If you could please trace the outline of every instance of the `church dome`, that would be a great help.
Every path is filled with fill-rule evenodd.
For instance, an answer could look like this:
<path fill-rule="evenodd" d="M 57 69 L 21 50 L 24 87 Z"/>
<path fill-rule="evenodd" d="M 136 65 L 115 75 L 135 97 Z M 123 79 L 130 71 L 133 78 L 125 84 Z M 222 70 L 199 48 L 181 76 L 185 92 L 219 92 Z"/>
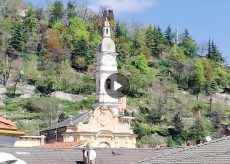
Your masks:
<path fill-rule="evenodd" d="M 100 51 L 103 52 L 116 52 L 115 48 L 115 44 L 113 40 L 110 38 L 103 38 L 102 42 L 101 43 L 101 47 Z"/>

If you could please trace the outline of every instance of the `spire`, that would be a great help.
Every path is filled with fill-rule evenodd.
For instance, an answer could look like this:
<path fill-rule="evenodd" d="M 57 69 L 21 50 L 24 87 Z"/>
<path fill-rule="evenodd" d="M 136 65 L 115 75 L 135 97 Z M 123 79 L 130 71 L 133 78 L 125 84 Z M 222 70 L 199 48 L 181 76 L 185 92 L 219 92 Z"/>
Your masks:
<path fill-rule="evenodd" d="M 107 18 L 106 19 L 104 23 L 103 32 L 103 37 L 110 37 L 111 36 L 110 31 L 110 24 Z"/>

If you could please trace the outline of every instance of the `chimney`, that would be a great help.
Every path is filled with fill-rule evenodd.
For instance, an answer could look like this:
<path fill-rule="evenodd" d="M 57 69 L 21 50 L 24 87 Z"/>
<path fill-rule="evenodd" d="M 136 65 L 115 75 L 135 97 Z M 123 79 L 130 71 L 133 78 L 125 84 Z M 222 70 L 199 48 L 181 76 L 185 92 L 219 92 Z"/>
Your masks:
<path fill-rule="evenodd" d="M 87 146 L 82 149 L 83 157 L 83 163 L 86 164 L 95 164 L 96 153 L 95 150 L 91 149 L 89 143 Z M 91 158 L 93 159 L 88 159 Z"/>
<path fill-rule="evenodd" d="M 45 144 L 45 140 L 46 136 L 42 135 L 41 136 L 40 141 L 40 145 L 44 145 Z"/>
<path fill-rule="evenodd" d="M 86 151 L 88 150 L 84 147 L 82 150 L 83 156 L 83 163 L 86 164 L 87 160 L 87 158 L 85 156 L 85 151 Z"/>

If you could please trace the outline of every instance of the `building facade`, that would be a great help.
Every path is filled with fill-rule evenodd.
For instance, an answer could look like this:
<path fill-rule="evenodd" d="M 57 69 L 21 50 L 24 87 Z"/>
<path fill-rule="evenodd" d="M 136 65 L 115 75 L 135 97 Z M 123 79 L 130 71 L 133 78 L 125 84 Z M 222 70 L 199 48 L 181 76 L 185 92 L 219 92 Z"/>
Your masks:
<path fill-rule="evenodd" d="M 24 135 L 25 133 L 22 131 L 18 130 L 15 123 L 10 120 L 3 117 L 0 117 L 0 146 L 14 146 L 14 145 L 16 141 L 19 137 L 20 136 Z"/>
<path fill-rule="evenodd" d="M 116 98 L 116 95 L 111 96 L 105 91 L 106 82 L 111 75 L 118 72 L 117 69 L 117 64 L 116 57 L 117 55 L 114 41 L 111 38 L 111 34 L 110 25 L 107 19 L 104 24 L 103 31 L 103 38 L 101 42 L 98 47 L 97 54 L 96 72 L 95 73 L 96 85 L 95 104 L 89 112 L 81 114 L 75 116 L 73 120 L 67 120 L 63 122 L 59 123 L 48 129 L 39 133 L 46 136 L 46 140 L 59 142 L 59 132 L 61 128 L 68 129 L 61 133 L 61 140 L 65 142 L 82 141 L 86 141 L 90 143 L 92 147 L 105 147 L 118 148 L 122 147 L 129 148 L 136 148 L 136 136 L 131 128 L 130 123 L 133 118 L 124 116 L 124 111 L 126 107 L 126 97 L 120 98 Z M 53 136 L 50 135 L 52 132 Z"/>

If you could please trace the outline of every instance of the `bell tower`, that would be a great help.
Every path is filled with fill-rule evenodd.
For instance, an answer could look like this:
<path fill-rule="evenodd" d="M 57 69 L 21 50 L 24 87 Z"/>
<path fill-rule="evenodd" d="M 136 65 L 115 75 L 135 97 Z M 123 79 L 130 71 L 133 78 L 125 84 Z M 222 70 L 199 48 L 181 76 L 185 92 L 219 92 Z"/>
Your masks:
<path fill-rule="evenodd" d="M 136 135 L 134 134 L 130 123 L 134 118 L 123 115 L 126 108 L 126 102 L 121 99 L 126 100 L 126 97 L 121 97 L 118 93 L 119 89 L 115 89 L 115 82 L 120 80 L 120 76 L 113 77 L 118 74 L 116 58 L 118 54 L 116 53 L 115 44 L 111 37 L 110 25 L 107 19 L 104 23 L 103 32 L 103 36 L 102 40 L 98 46 L 97 53 L 95 77 L 96 81 L 96 89 L 95 100 L 96 102 L 93 107 L 93 110 L 91 110 L 86 114 L 88 119 L 83 119 L 88 121 L 86 122 L 77 124 L 77 132 L 67 132 L 63 137 L 67 138 L 72 135 L 76 140 L 83 141 L 88 141 L 93 147 L 108 148 L 118 148 L 122 147 L 131 148 L 136 148 Z"/>
<path fill-rule="evenodd" d="M 111 85 L 111 79 L 107 78 L 111 75 L 118 72 L 117 70 L 117 66 L 116 57 L 117 55 L 114 42 L 111 38 L 111 33 L 109 20 L 108 22 L 107 18 L 104 23 L 103 32 L 103 38 L 101 42 L 98 47 L 97 53 L 96 72 L 96 98 L 95 96 L 96 103 L 102 106 L 106 106 L 110 107 L 115 111 L 113 112 L 118 113 L 119 111 L 120 106 L 119 99 L 117 98 L 111 97 L 105 90 L 105 86 L 107 90 L 108 89 L 113 89 Z"/>

